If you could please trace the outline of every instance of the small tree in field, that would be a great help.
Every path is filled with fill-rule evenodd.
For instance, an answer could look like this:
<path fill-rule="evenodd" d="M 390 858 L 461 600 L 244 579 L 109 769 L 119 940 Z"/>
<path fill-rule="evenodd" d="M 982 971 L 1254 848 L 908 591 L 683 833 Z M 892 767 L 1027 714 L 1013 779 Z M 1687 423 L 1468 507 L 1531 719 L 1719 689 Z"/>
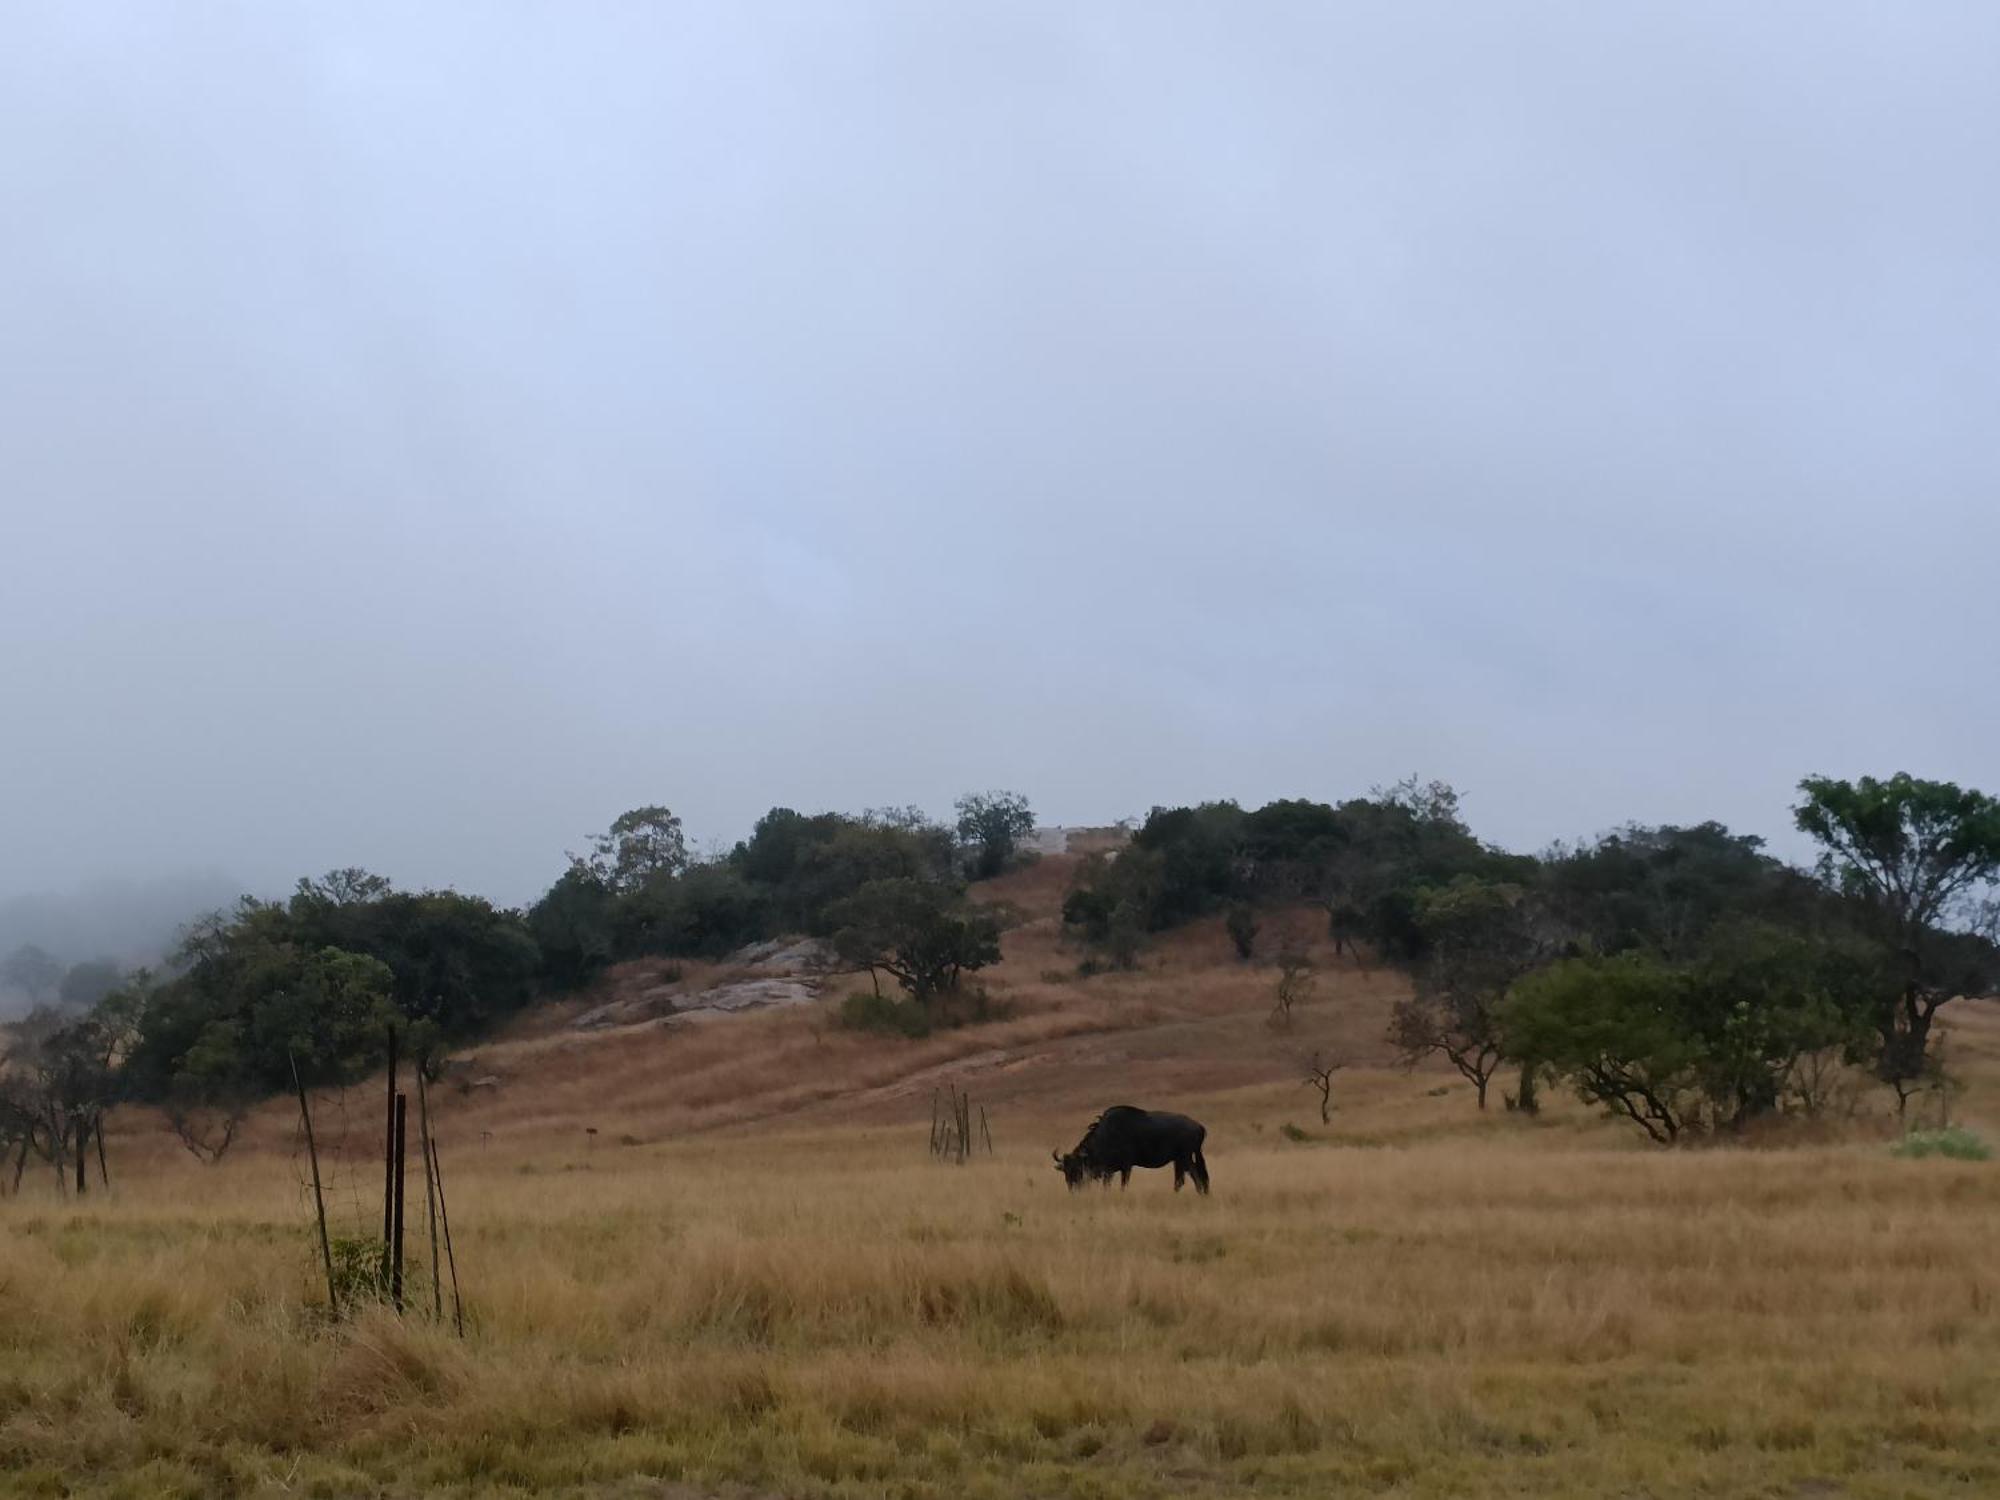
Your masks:
<path fill-rule="evenodd" d="M 1388 1035 L 1408 1067 L 1431 1055 L 1442 1055 L 1474 1085 L 1478 1107 L 1485 1109 L 1490 1080 L 1506 1058 L 1497 1012 L 1510 984 L 1531 965 L 1537 949 L 1528 928 L 1522 892 L 1516 887 L 1462 878 L 1442 890 L 1421 893 L 1415 921 L 1430 950 L 1416 977 L 1416 993 L 1395 1006 Z"/>
<path fill-rule="evenodd" d="M 1333 1074 L 1344 1066 L 1344 1061 L 1315 1051 L 1307 1062 L 1304 1086 L 1315 1088 L 1319 1095 L 1319 1112 L 1323 1126 L 1330 1123 L 1330 1099 Z"/>

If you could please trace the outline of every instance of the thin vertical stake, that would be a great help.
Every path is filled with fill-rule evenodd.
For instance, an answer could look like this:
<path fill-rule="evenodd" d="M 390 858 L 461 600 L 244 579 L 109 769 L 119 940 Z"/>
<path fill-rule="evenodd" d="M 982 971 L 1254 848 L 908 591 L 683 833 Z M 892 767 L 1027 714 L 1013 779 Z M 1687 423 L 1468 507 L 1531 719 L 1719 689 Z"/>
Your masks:
<path fill-rule="evenodd" d="M 392 1026 L 388 1031 L 387 1092 L 385 1135 L 385 1167 L 383 1223 L 384 1280 L 388 1278 L 393 1239 L 396 1165 L 397 1034 Z"/>
<path fill-rule="evenodd" d="M 432 1142 L 428 1113 L 424 1069 L 420 1066 L 417 1071 L 419 1106 L 420 1141 L 424 1165 L 435 1318 L 442 1321 L 442 1284 L 440 1276 L 439 1244 Z"/>
<path fill-rule="evenodd" d="M 453 1289 L 455 1327 L 459 1338 L 464 1336 L 463 1313 L 448 1215 L 448 1208 L 442 1180 L 441 1164 L 433 1141 L 432 1148 L 432 1168 L 435 1178 L 440 1223 L 443 1233 L 446 1258 Z M 420 1091 L 424 1088 L 420 1078 Z"/>
<path fill-rule="evenodd" d="M 311 1169 L 319 1237 L 327 1283 L 330 1310 L 336 1318 L 339 1314 L 335 1277 L 327 1228 L 320 1171 L 307 1097 L 293 1056 L 287 1052 L 298 1096 Z"/>
<path fill-rule="evenodd" d="M 406 1097 L 399 1093 L 394 1100 L 394 1200 L 391 1272 L 391 1302 L 399 1313 L 403 1308 L 404 1233 L 404 1184 Z"/>

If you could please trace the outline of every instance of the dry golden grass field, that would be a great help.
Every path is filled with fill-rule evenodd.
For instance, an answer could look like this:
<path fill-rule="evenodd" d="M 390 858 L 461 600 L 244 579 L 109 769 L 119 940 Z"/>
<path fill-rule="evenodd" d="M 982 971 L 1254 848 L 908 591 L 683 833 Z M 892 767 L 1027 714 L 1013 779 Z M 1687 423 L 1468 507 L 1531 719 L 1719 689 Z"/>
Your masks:
<path fill-rule="evenodd" d="M 1289 1033 L 1268 1025 L 1271 972 L 1237 963 L 1215 930 L 1179 935 L 1138 974 L 1064 980 L 1051 903 L 1065 872 L 1054 859 L 998 889 L 1024 915 L 990 984 L 1004 1018 L 919 1042 L 849 1035 L 817 1009 L 585 1037 L 552 1009 L 478 1054 L 499 1087 L 435 1097 L 469 1329 L 463 1341 L 430 1320 L 427 1249 L 410 1291 L 424 1312 L 327 1320 L 292 1114 L 274 1103 L 218 1167 L 202 1167 L 135 1111 L 111 1135 L 112 1191 L 73 1201 L 43 1181 L 0 1203 L 0 1489 L 60 1495 L 1142 1496 L 1226 1494 L 1598 1497 L 1995 1495 L 2000 1484 L 2000 1163 L 1896 1159 L 1873 1097 L 1856 1120 L 1747 1145 L 1661 1152 L 1567 1104 L 1533 1122 L 1474 1106 L 1451 1074 L 1396 1071 L 1379 1037 L 1398 980 L 1325 955 L 1319 990 Z M 1136 1173 L 1130 1189 L 1067 1194 L 1047 1156 L 1112 1101 L 1184 1109 L 1207 1121 L 1215 1195 L 1173 1194 L 1167 1172 Z M 320 1097 L 337 1230 L 359 1231 L 379 1210 L 378 1093 Z M 1949 1055 L 1968 1086 L 1953 1108 L 1992 1139 L 2000 1119 L 2000 1013 L 1961 1003 Z M 962 1168 L 933 1163 L 925 1150 L 932 1090 L 949 1079 L 987 1105 L 997 1150 Z M 1324 1128 L 1297 1058 L 1319 1047 L 1344 1057 Z M 422 1247 L 421 1174 L 413 1169 L 413 1246 Z"/>

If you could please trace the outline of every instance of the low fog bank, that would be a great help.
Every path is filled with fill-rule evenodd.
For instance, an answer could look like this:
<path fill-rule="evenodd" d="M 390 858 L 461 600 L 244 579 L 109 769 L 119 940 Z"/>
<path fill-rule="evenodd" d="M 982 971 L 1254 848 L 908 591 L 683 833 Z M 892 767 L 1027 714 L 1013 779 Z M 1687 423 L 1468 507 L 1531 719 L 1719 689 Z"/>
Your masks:
<path fill-rule="evenodd" d="M 122 969 L 158 962 L 172 948 L 184 924 L 206 912 L 232 905 L 243 892 L 240 884 L 219 871 L 210 870 L 144 878 L 97 878 L 65 891 L 32 892 L 0 900 L 0 959 L 28 945 L 41 950 L 63 968 L 107 959 Z M 0 1020 L 21 1015 L 35 998 L 17 985 L 0 978 Z"/>

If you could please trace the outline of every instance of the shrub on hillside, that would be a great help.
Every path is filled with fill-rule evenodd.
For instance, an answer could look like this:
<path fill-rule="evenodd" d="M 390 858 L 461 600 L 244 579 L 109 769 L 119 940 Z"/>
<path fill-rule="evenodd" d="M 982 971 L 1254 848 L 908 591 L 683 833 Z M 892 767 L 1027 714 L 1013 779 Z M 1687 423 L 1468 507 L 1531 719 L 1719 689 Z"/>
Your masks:
<path fill-rule="evenodd" d="M 847 996 L 838 1010 L 838 1024 L 845 1029 L 867 1033 L 917 1039 L 930 1035 L 933 1021 L 922 1004 L 868 991 L 858 991 Z"/>
<path fill-rule="evenodd" d="M 1230 906 L 1225 919 L 1225 928 L 1239 958 L 1247 962 L 1254 956 L 1255 942 L 1260 929 L 1254 909 L 1247 901 L 1237 901 Z"/>

